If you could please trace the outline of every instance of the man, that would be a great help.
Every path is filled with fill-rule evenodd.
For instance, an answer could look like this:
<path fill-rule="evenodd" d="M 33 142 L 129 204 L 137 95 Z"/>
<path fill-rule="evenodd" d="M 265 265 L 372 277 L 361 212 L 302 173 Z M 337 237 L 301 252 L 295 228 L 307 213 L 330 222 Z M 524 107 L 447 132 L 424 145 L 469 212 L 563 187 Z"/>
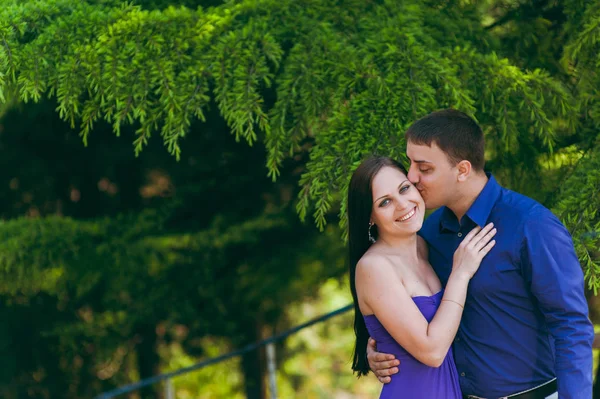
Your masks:
<path fill-rule="evenodd" d="M 420 191 L 428 208 L 440 208 L 427 218 L 420 234 L 429 245 L 429 260 L 445 286 L 451 270 L 453 254 L 464 236 L 475 226 L 483 227 L 491 221 L 497 227 L 496 246 L 484 259 L 479 270 L 471 280 L 462 320 L 453 347 L 462 393 L 467 398 L 586 398 L 592 398 L 592 343 L 594 334 L 583 289 L 583 274 L 574 250 L 570 235 L 557 218 L 546 208 L 529 198 L 501 187 L 492 176 L 484 172 L 484 138 L 480 127 L 467 114 L 454 110 L 441 110 L 416 121 L 407 131 L 407 155 L 411 162 L 408 178 Z M 367 350 L 370 367 L 382 382 L 390 382 L 390 375 L 402 372 L 400 363 L 391 355 L 376 352 L 376 342 L 370 340 Z"/>

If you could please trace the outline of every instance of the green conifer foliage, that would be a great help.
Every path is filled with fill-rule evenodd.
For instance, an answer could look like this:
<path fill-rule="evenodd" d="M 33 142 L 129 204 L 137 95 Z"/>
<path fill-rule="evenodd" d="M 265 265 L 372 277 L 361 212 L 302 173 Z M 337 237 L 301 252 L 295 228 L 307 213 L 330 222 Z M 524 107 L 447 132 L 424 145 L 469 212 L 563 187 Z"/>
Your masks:
<path fill-rule="evenodd" d="M 365 154 L 376 151 L 401 157 L 403 150 L 402 132 L 411 121 L 437 108 L 451 106 L 473 114 L 485 126 L 495 158 L 518 151 L 525 145 L 537 145 L 549 152 L 560 134 L 572 134 L 578 120 L 574 98 L 561 82 L 542 70 L 522 70 L 496 54 L 490 43 L 494 40 L 481 24 L 481 16 L 470 2 L 376 2 L 352 1 L 341 7 L 334 1 L 238 1 L 207 9 L 172 7 L 150 11 L 131 4 L 55 1 L 14 2 L 3 10 L 2 20 L 12 22 L 2 27 L 3 90 L 16 89 L 22 101 L 39 100 L 42 95 L 56 97 L 61 118 L 80 128 L 84 143 L 100 118 L 110 122 L 117 136 L 124 124 L 136 126 L 135 151 L 139 154 L 153 134 L 159 133 L 169 152 L 180 158 L 182 138 L 188 133 L 191 119 L 205 119 L 205 112 L 214 102 L 235 136 L 251 145 L 260 139 L 268 149 L 267 166 L 269 175 L 276 179 L 282 159 L 309 146 L 312 152 L 299 201 L 300 217 L 311 213 L 320 227 L 353 168 Z"/>
<path fill-rule="evenodd" d="M 0 115 L 7 110 L 49 104 L 90 148 L 102 141 L 97 135 L 121 135 L 136 155 L 158 158 L 152 146 L 161 143 L 173 158 L 189 164 L 190 176 L 161 159 L 158 166 L 170 170 L 182 194 L 174 205 L 138 206 L 69 217 L 17 218 L 0 223 L 0 295 L 11 300 L 2 313 L 17 326 L 24 318 L 16 309 L 29 309 L 36 315 L 31 326 L 44 330 L 43 354 L 15 367 L 23 386 L 51 395 L 71 389 L 69 397 L 78 397 L 129 381 L 123 374 L 102 383 L 96 377 L 104 364 L 114 365 L 123 345 L 135 348 L 134 337 L 153 336 L 155 324 L 164 321 L 189 325 L 192 335 L 227 336 L 236 347 L 256 339 L 243 326 L 279 321 L 281 306 L 329 273 L 313 256 L 319 251 L 334 256 L 323 245 L 332 239 L 319 240 L 287 210 L 286 191 L 297 195 L 296 213 L 322 230 L 333 221 L 346 226 L 346 189 L 351 174 L 366 154 L 379 153 L 405 160 L 404 131 L 414 120 L 440 108 L 453 107 L 473 115 L 485 130 L 487 165 L 504 185 L 533 197 L 552 208 L 570 230 L 590 288 L 600 288 L 600 96 L 600 1 L 575 0 L 483 1 L 459 0 L 236 0 L 228 1 L 4 0 L 0 12 Z M 225 183 L 232 174 L 210 180 L 205 174 L 220 172 L 230 153 L 256 163 L 247 146 L 263 150 L 264 174 L 277 184 L 270 191 L 249 166 L 237 177 L 255 202 L 247 209 L 234 199 L 239 194 Z M 193 210 L 207 205 L 202 195 L 217 190 L 225 206 L 211 208 L 212 215 Z M 290 250 L 307 250 L 306 258 L 281 268 Z M 244 149 L 213 139 L 215 134 L 232 135 Z M 184 183 L 200 175 L 206 182 L 206 188 Z M 82 368 L 69 367 L 68 360 L 79 357 L 86 359 Z M 216 304 L 198 316 L 198 309 L 210 299 Z M 31 376 L 39 367 L 47 373 L 40 381 Z M 145 297 L 153 306 L 137 306 L 137 297 Z M 200 161 L 191 159 L 193 150 L 203 155 Z M 263 206 L 261 200 L 266 197 L 279 199 Z M 56 353 L 65 354 L 56 369 Z M 16 348 L 13 358 L 26 358 Z M 5 390 L 17 397 L 14 385 Z M 59 383 L 66 375 L 73 384 Z M 74 342 L 86 342 L 85 351 Z"/>

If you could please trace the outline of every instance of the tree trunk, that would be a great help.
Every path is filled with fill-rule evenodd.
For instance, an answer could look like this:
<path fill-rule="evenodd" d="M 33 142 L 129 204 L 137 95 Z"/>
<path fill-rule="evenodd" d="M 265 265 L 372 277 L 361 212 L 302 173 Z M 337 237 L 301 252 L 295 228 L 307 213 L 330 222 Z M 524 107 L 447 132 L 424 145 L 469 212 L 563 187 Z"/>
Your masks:
<path fill-rule="evenodd" d="M 241 358 L 241 366 L 244 378 L 244 388 L 247 399 L 266 399 L 266 388 L 264 383 L 263 372 L 265 370 L 264 363 L 264 348 L 262 347 L 258 349 L 247 353 Z M 261 327 L 261 322 L 255 321 L 253 332 L 247 331 L 246 339 L 247 340 L 244 345 L 262 340 Z"/>
<path fill-rule="evenodd" d="M 262 347 L 261 349 L 250 352 L 242 357 L 242 368 L 244 376 L 244 387 L 247 399 L 266 399 L 266 394 L 262 376 L 261 357 Z"/>
<path fill-rule="evenodd" d="M 600 367 L 598 367 L 597 370 L 595 378 L 595 382 L 593 388 L 593 399 L 600 399 L 600 382 L 599 384 L 600 376 Z"/>
<path fill-rule="evenodd" d="M 138 327 L 137 334 L 140 337 L 141 341 L 137 346 L 137 356 L 140 379 L 151 377 L 158 374 L 160 370 L 159 368 L 160 360 L 158 355 L 156 346 L 157 342 L 155 327 L 154 325 L 146 325 Z M 162 384 L 153 384 L 155 385 L 140 389 L 140 399 L 153 399 L 162 398 Z"/>

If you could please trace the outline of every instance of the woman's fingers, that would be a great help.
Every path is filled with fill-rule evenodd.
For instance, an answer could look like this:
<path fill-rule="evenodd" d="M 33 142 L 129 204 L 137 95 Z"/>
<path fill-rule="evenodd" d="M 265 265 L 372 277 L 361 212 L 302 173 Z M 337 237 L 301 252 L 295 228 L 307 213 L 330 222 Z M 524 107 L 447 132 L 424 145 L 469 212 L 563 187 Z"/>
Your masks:
<path fill-rule="evenodd" d="M 480 229 L 477 233 L 472 239 L 470 243 L 470 244 L 474 246 L 478 244 L 493 228 L 493 223 L 488 223 L 484 228 Z"/>
<path fill-rule="evenodd" d="M 482 259 L 492 248 L 493 248 L 496 242 L 495 240 L 492 240 L 479 251 L 479 253 Z"/>
<path fill-rule="evenodd" d="M 464 238 L 461 244 L 461 245 L 465 246 L 470 243 L 475 236 L 482 229 L 478 226 L 477 226 L 471 230 Z"/>
<path fill-rule="evenodd" d="M 491 239 L 496 235 L 497 229 L 493 228 L 486 234 L 476 243 L 474 245 L 475 250 L 481 250 L 485 245 L 489 243 Z"/>

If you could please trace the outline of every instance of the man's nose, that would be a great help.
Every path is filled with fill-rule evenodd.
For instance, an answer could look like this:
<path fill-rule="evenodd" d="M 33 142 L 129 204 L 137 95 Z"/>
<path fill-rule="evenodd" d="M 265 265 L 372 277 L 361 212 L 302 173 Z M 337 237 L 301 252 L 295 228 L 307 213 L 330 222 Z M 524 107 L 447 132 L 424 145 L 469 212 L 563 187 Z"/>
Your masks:
<path fill-rule="evenodd" d="M 418 183 L 418 174 L 414 169 L 412 166 L 409 169 L 407 177 L 410 182 L 414 184 Z"/>

